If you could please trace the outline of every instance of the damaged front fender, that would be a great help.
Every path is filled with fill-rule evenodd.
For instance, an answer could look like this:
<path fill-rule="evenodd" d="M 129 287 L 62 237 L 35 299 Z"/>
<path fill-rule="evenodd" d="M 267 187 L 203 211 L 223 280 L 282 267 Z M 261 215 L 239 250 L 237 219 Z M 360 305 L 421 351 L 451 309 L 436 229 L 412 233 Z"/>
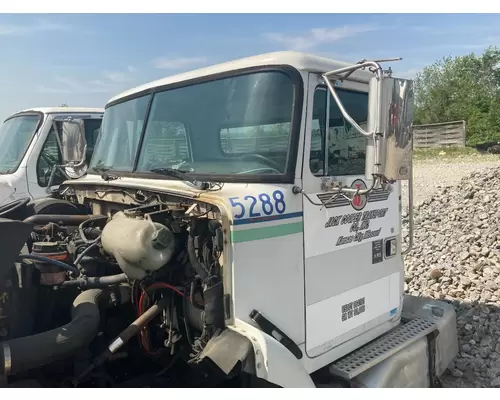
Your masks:
<path fill-rule="evenodd" d="M 204 349 L 193 361 L 194 364 L 199 364 L 208 359 L 227 377 L 234 375 L 238 375 L 244 372 L 255 375 L 253 348 L 251 342 L 244 336 L 230 329 L 226 329 L 214 336 L 209 340 Z"/>
<path fill-rule="evenodd" d="M 255 369 L 255 375 L 259 378 L 283 388 L 315 388 L 316 386 L 300 360 L 296 358 L 293 354 L 273 337 L 251 325 L 237 318 L 234 326 L 227 327 L 245 338 L 252 344 Z"/>

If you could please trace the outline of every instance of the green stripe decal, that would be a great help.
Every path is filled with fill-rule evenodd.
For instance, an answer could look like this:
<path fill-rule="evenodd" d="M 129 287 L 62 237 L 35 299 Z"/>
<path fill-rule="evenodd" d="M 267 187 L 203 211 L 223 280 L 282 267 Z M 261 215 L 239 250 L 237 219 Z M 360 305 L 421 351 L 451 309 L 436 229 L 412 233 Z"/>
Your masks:
<path fill-rule="evenodd" d="M 238 243 L 265 239 L 289 235 L 299 233 L 303 231 L 303 222 L 296 222 L 294 223 L 282 224 L 273 226 L 233 231 L 231 233 L 231 239 L 233 243 Z"/>

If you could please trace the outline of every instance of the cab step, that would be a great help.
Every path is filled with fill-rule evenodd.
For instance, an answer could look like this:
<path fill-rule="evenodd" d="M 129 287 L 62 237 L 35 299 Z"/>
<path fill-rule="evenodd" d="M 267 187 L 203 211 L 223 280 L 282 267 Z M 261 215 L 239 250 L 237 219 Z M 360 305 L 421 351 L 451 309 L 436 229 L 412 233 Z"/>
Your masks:
<path fill-rule="evenodd" d="M 421 318 L 415 318 L 397 327 L 375 340 L 369 343 L 357 350 L 334 362 L 329 368 L 331 374 L 350 380 L 388 358 L 402 349 L 433 332 L 438 327 L 434 322 Z"/>

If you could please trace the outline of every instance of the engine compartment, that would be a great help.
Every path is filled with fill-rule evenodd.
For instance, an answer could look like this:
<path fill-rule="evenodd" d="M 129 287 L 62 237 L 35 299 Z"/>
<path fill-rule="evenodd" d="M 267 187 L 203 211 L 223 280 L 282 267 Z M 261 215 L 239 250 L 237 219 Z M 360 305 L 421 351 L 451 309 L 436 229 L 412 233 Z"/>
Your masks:
<path fill-rule="evenodd" d="M 0 320 L 5 326 L 5 333 L 0 329 L 1 371 L 6 385 L 18 385 L 24 382 L 35 382 L 42 387 L 190 387 L 247 386 L 253 378 L 252 346 L 247 339 L 226 328 L 225 322 L 229 315 L 229 300 L 223 286 L 224 269 L 222 263 L 226 241 L 220 215 L 216 207 L 180 199 L 167 202 L 156 196 L 146 204 L 134 200 L 129 192 L 129 201 L 89 200 L 76 212 L 69 214 L 41 213 L 26 218 L 24 222 L 33 224 L 33 229 L 15 266 L 10 266 L 0 285 L 8 299 L 0 310 Z"/>

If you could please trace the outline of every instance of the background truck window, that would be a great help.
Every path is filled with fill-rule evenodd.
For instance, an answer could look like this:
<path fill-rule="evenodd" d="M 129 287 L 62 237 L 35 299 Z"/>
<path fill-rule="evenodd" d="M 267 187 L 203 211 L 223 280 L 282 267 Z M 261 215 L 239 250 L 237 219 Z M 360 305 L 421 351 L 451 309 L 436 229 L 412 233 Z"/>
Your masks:
<path fill-rule="evenodd" d="M 251 126 L 224 128 L 220 131 L 220 140 L 222 151 L 227 155 L 233 155 L 255 153 L 263 154 L 270 153 L 280 153 L 281 156 L 286 156 L 289 144 L 290 126 L 290 122 L 285 123 Z"/>
<path fill-rule="evenodd" d="M 58 144 L 54 128 L 52 128 L 48 135 L 38 158 L 37 165 L 37 179 L 40 187 L 47 187 L 54 164 L 55 165 L 62 165 L 62 156 Z M 57 171 L 54 178 L 52 185 L 58 185 L 65 181 L 65 176 L 59 171 Z"/>
<path fill-rule="evenodd" d="M 87 166 L 90 162 L 91 158 L 98 136 L 99 136 L 102 119 L 85 119 L 84 122 L 85 136 L 87 144 L 86 154 L 86 158 Z"/>

